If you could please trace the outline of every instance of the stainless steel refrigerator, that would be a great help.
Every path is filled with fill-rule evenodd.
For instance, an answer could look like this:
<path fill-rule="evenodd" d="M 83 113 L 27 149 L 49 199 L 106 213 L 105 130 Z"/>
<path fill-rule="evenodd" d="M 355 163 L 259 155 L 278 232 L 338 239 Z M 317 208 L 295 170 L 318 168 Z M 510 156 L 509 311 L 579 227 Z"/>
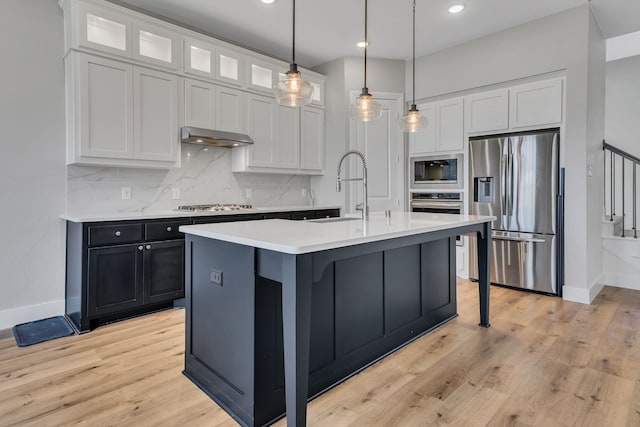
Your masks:
<path fill-rule="evenodd" d="M 470 139 L 469 159 L 470 199 L 469 214 L 497 216 L 492 225 L 493 252 L 491 256 L 490 281 L 496 284 L 559 295 L 562 272 L 562 232 L 562 196 L 559 169 L 559 134 L 557 130 L 549 130 Z M 470 278 L 477 279 L 478 275 L 475 239 L 472 239 L 470 247 Z"/>

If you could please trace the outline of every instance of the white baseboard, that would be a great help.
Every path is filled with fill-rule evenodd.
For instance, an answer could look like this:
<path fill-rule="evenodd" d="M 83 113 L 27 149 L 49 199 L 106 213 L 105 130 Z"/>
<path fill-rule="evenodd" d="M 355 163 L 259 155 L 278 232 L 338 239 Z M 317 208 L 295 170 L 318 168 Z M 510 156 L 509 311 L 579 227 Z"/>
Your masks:
<path fill-rule="evenodd" d="M 604 272 L 604 280 L 607 285 L 636 290 L 640 290 L 640 274 L 630 274 L 610 273 Z"/>
<path fill-rule="evenodd" d="M 597 296 L 606 284 L 601 275 L 593 281 L 588 288 L 582 288 L 567 286 L 568 285 L 563 286 L 562 293 L 563 299 L 566 300 L 586 304 L 590 304 Z"/>
<path fill-rule="evenodd" d="M 65 308 L 65 300 L 61 299 L 44 303 L 27 306 L 23 306 L 0 311 L 0 330 L 9 329 L 18 324 L 60 315 L 64 314 Z"/>

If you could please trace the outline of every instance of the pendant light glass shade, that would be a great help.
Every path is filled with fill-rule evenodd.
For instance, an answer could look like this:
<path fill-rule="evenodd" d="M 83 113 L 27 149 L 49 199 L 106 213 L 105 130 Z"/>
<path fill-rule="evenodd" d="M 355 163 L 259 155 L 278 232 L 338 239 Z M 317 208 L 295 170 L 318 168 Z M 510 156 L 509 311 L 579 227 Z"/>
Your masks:
<path fill-rule="evenodd" d="M 427 120 L 425 117 L 421 116 L 415 104 L 412 104 L 411 108 L 408 112 L 400 121 L 400 126 L 403 128 L 404 132 L 416 132 L 424 129 L 427 125 Z"/>
<path fill-rule="evenodd" d="M 297 65 L 292 62 L 291 68 L 286 74 L 285 79 L 280 80 L 276 86 L 275 98 L 280 105 L 293 106 L 291 107 L 307 105 L 311 102 L 313 94 L 313 87 L 308 81 L 302 80 L 300 73 L 297 69 Z"/>
<path fill-rule="evenodd" d="M 380 103 L 372 99 L 371 95 L 368 93 L 368 89 L 365 87 L 362 92 L 350 106 L 349 110 L 351 119 L 362 121 L 369 121 L 379 119 L 382 114 L 382 107 Z"/>
<path fill-rule="evenodd" d="M 400 119 L 400 126 L 403 128 L 404 132 L 409 132 L 413 133 L 424 129 L 427 125 L 427 119 L 420 115 L 419 111 L 415 103 L 415 4 L 415 0 L 413 2 L 413 56 L 412 60 L 413 72 L 413 80 L 412 84 L 413 100 L 411 107 L 406 115 Z"/>
<path fill-rule="evenodd" d="M 349 107 L 351 119 L 362 121 L 364 122 L 379 119 L 382 115 L 382 108 L 381 104 L 374 100 L 368 91 L 367 84 L 367 51 L 368 47 L 367 28 L 368 2 L 369 1 L 365 0 L 365 27 L 364 50 L 364 85 L 361 93 Z"/>
<path fill-rule="evenodd" d="M 277 102 L 281 105 L 289 106 L 293 107 L 302 106 L 310 104 L 313 96 L 313 87 L 309 82 L 302 80 L 301 75 L 295 62 L 295 0 L 293 0 L 293 21 L 292 60 L 289 71 L 287 71 L 285 78 L 278 82 L 275 89 L 275 97 Z"/>

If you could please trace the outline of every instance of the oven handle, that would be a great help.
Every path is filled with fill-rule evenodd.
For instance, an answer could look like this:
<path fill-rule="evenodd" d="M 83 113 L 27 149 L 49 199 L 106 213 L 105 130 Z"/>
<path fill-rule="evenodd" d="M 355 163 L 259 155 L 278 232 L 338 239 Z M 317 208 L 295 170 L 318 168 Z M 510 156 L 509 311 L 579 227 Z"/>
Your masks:
<path fill-rule="evenodd" d="M 525 238 L 519 237 L 505 236 L 493 235 L 492 238 L 494 240 L 499 240 L 510 241 L 528 243 L 546 243 L 545 239 L 537 238 Z"/>
<path fill-rule="evenodd" d="M 462 209 L 462 202 L 437 202 L 418 200 L 411 200 L 411 207 L 437 208 L 447 209 L 450 208 L 455 208 Z"/>

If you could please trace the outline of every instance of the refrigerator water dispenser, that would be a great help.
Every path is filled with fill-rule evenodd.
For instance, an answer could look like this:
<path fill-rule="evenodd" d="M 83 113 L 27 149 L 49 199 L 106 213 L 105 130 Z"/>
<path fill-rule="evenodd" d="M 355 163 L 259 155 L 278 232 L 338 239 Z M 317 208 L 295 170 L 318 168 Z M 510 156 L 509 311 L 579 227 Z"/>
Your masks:
<path fill-rule="evenodd" d="M 494 177 L 474 177 L 474 196 L 473 198 L 474 202 L 487 203 L 494 203 Z"/>

